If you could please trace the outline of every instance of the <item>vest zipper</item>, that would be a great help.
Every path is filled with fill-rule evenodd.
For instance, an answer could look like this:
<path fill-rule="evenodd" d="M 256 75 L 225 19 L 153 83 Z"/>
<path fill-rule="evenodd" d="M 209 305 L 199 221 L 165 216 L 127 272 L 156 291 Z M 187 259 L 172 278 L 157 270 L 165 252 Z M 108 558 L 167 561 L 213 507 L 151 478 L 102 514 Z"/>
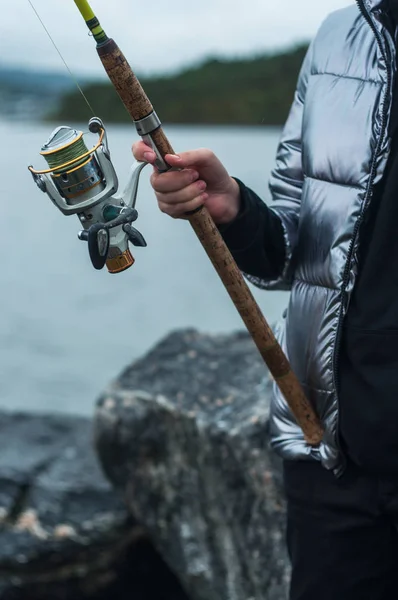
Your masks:
<path fill-rule="evenodd" d="M 336 433 L 336 442 L 341 458 L 342 464 L 334 470 L 334 474 L 338 477 L 342 476 L 346 466 L 346 459 L 340 445 L 339 432 L 339 421 L 340 411 L 338 393 L 338 368 L 341 340 L 343 317 L 343 311 L 346 305 L 347 295 L 346 291 L 350 278 L 351 265 L 353 254 L 359 231 L 361 225 L 366 211 L 371 201 L 373 192 L 375 178 L 377 174 L 377 162 L 384 139 L 387 127 L 387 122 L 389 106 L 387 101 L 391 96 L 392 84 L 391 60 L 389 49 L 384 47 L 383 40 L 364 4 L 364 0 L 355 0 L 362 15 L 366 20 L 375 35 L 378 46 L 381 53 L 387 66 L 387 86 L 383 100 L 381 131 L 379 139 L 373 156 L 368 187 L 366 194 L 363 208 L 356 222 L 352 238 L 350 244 L 345 269 L 343 275 L 343 282 L 341 291 L 342 298 L 337 328 L 333 361 L 333 382 L 335 391 L 338 410 Z"/>

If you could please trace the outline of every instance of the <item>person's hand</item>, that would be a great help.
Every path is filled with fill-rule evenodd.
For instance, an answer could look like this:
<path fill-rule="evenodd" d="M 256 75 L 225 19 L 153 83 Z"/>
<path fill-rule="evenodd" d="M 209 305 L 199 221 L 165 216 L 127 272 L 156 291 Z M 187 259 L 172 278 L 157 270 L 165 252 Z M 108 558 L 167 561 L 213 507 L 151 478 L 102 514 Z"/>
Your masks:
<path fill-rule="evenodd" d="M 178 170 L 161 173 L 155 168 L 151 178 L 151 184 L 156 194 L 160 210 L 174 218 L 186 218 L 186 214 L 197 209 L 201 206 L 205 205 L 216 224 L 226 224 L 234 220 L 238 214 L 240 206 L 240 193 L 238 183 L 231 178 L 225 168 L 213 152 L 207 149 L 199 149 L 175 155 L 166 155 L 165 160 L 172 167 Z M 141 141 L 133 144 L 133 153 L 136 160 L 154 164 L 156 156 L 152 149 Z"/>

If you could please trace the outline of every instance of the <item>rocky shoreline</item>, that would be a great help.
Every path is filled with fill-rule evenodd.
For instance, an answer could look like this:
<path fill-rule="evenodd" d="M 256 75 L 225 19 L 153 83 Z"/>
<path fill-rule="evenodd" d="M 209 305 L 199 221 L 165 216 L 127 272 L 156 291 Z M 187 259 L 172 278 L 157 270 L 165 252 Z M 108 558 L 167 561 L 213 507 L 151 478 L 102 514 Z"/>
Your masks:
<path fill-rule="evenodd" d="M 143 527 L 139 526 L 129 513 L 120 493 L 114 491 L 101 472 L 92 444 L 92 425 L 89 420 L 79 418 L 0 413 L 0 598 L 6 600 L 42 600 L 91 599 L 100 600 L 111 597 L 122 600 L 133 597 L 139 600 L 154 600 L 161 597 L 182 600 L 186 598 L 177 581 L 153 547 Z"/>
<path fill-rule="evenodd" d="M 287 596 L 288 567 L 284 542 L 284 501 L 280 486 L 280 465 L 268 449 L 268 425 L 271 382 L 248 334 L 239 333 L 232 336 L 206 336 L 190 330 L 171 334 L 146 356 L 127 369 L 105 390 L 98 403 L 94 423 L 80 418 L 0 413 L 0 600 L 117 599 L 160 600 L 284 600 Z"/>

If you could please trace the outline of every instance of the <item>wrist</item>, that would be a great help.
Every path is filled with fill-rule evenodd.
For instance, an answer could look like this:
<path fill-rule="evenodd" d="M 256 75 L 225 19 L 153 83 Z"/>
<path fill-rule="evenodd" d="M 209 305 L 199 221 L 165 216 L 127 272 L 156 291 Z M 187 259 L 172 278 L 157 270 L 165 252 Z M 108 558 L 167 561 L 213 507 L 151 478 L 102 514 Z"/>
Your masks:
<path fill-rule="evenodd" d="M 230 176 L 230 182 L 231 186 L 229 192 L 227 192 L 228 201 L 225 208 L 224 214 L 217 219 L 217 225 L 227 225 L 233 222 L 237 217 L 240 211 L 241 203 L 241 195 L 239 186 L 235 179 Z"/>

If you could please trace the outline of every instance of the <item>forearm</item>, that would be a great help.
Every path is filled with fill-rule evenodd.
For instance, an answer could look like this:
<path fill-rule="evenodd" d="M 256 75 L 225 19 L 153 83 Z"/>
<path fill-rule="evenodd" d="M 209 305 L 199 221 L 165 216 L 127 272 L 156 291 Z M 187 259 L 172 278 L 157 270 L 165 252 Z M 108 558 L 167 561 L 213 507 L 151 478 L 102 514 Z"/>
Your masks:
<path fill-rule="evenodd" d="M 277 279 L 283 271 L 286 257 L 286 250 L 283 227 L 279 217 L 251 190 L 237 179 L 241 195 L 241 206 L 239 214 L 231 223 L 219 226 L 220 231 L 240 269 L 246 273 L 262 279 L 269 280 Z"/>

